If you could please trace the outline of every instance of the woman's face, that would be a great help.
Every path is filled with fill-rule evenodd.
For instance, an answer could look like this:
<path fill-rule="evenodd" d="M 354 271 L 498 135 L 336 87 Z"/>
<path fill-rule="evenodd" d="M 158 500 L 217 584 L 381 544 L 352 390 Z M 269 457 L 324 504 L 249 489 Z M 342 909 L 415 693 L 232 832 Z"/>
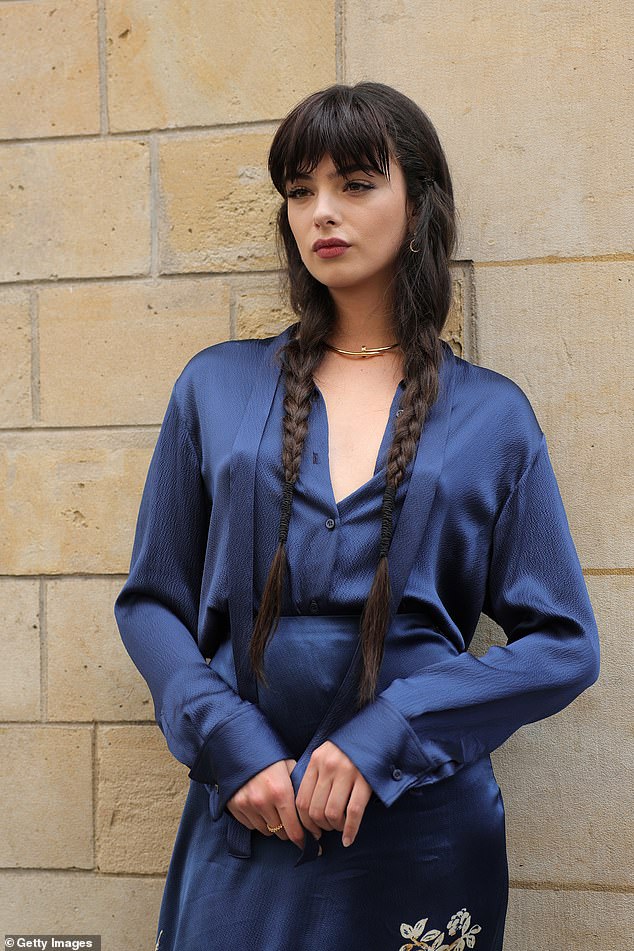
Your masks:
<path fill-rule="evenodd" d="M 376 171 L 347 170 L 344 177 L 338 177 L 330 155 L 325 155 L 309 176 L 300 175 L 286 184 L 289 224 L 296 241 L 303 263 L 316 279 L 333 290 L 375 287 L 380 293 L 392 279 L 396 254 L 409 232 L 407 215 L 409 208 L 404 175 L 398 161 L 392 156 L 390 163 L 390 180 Z M 348 246 L 343 251 L 318 253 L 314 248 L 314 242 L 332 238 L 342 239 Z"/>

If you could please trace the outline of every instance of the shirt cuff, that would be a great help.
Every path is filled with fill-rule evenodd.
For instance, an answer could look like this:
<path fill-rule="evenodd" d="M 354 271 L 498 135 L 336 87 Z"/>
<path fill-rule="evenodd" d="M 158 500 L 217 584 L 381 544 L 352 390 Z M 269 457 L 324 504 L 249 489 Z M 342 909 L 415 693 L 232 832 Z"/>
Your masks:
<path fill-rule="evenodd" d="M 331 733 L 328 738 L 346 754 L 359 770 L 385 806 L 389 806 L 404 792 L 418 781 L 421 774 L 432 765 L 422 749 L 414 732 L 405 717 L 384 698 L 379 697 L 374 701 L 366 705 L 346 723 Z"/>
<path fill-rule="evenodd" d="M 263 769 L 275 762 L 290 758 L 292 755 L 255 705 L 249 705 L 220 722 L 207 737 L 188 774 L 189 778 L 210 786 L 210 811 L 214 819 L 220 818 L 228 801 L 242 785 Z"/>

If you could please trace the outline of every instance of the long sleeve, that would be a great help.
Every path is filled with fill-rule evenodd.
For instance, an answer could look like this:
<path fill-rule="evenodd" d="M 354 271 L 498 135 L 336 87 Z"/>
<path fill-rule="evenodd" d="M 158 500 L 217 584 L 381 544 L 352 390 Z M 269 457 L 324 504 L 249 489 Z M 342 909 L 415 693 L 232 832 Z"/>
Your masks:
<path fill-rule="evenodd" d="M 410 787 L 442 779 L 498 747 L 523 725 L 558 713 L 598 679 L 600 663 L 599 639 L 596 622 L 543 432 L 539 446 L 504 502 L 493 529 L 487 587 L 482 610 L 503 628 L 508 644 L 491 646 L 480 659 L 467 651 L 392 681 L 378 696 L 328 737 L 352 760 L 386 807 Z"/>
<path fill-rule="evenodd" d="M 154 703 L 156 720 L 174 757 L 190 768 L 189 778 L 218 786 L 214 818 L 219 818 L 229 798 L 251 777 L 272 763 L 291 756 L 285 745 L 256 705 L 244 700 L 206 663 L 196 639 L 202 578 L 212 505 L 201 472 L 198 453 L 180 405 L 179 379 L 174 386 L 150 464 L 140 505 L 128 577 L 114 604 L 114 613 L 125 648 L 149 687 Z"/>

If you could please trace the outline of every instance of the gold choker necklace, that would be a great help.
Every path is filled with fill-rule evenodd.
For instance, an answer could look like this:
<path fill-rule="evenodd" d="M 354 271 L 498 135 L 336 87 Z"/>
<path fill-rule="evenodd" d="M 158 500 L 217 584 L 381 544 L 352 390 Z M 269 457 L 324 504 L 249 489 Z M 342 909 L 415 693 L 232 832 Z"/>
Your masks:
<path fill-rule="evenodd" d="M 397 342 L 387 347 L 373 348 L 367 348 L 363 345 L 361 351 L 351 351 L 338 348 L 324 342 L 324 345 L 329 349 L 342 354 L 360 356 L 366 356 L 374 354 L 378 354 L 392 349 L 401 345 Z"/>

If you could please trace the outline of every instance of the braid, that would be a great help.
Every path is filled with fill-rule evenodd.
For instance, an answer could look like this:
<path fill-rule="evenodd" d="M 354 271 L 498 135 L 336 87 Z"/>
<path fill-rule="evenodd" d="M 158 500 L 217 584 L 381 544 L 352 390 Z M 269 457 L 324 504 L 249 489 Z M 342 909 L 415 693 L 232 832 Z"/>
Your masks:
<path fill-rule="evenodd" d="M 382 510 L 381 537 L 380 558 L 387 557 L 392 535 L 392 516 L 396 490 L 395 486 L 387 484 L 385 490 L 383 499 Z"/>
<path fill-rule="evenodd" d="M 282 510 L 280 523 L 279 540 L 279 545 L 285 545 L 287 538 L 291 512 L 293 489 L 293 482 L 287 479 L 284 484 L 282 504 Z"/>
<path fill-rule="evenodd" d="M 374 699 L 390 616 L 391 591 L 389 575 L 388 555 L 393 529 L 392 518 L 396 493 L 409 463 L 413 459 L 427 413 L 437 394 L 438 382 L 436 363 L 440 358 L 440 342 L 429 344 L 421 343 L 412 356 L 405 375 L 408 381 L 397 416 L 394 434 L 387 461 L 386 486 L 383 495 L 379 560 L 366 603 L 361 616 L 360 629 L 363 663 L 356 704 L 358 710 Z"/>
<path fill-rule="evenodd" d="M 263 656 L 268 641 L 277 628 L 281 611 L 283 595 L 283 583 L 288 570 L 286 544 L 291 516 L 294 486 L 298 476 L 311 408 L 314 389 L 313 371 L 321 358 L 324 349 L 318 340 L 307 350 L 301 349 L 298 338 L 291 338 L 282 349 L 286 365 L 284 369 L 285 386 L 282 451 L 282 462 L 284 473 L 284 482 L 281 506 L 278 543 L 264 588 L 250 643 L 249 654 L 253 669 L 262 682 L 268 686 L 263 667 Z"/>

